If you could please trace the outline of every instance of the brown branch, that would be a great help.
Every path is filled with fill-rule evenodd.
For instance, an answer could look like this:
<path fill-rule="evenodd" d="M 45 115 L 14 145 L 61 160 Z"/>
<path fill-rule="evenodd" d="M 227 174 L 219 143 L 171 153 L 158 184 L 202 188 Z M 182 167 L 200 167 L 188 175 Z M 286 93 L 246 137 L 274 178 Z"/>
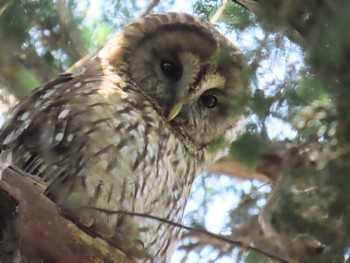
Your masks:
<path fill-rule="evenodd" d="M 254 170 L 250 169 L 246 166 L 238 161 L 231 155 L 224 158 L 215 163 L 208 167 L 207 172 L 218 174 L 223 174 L 240 179 L 258 180 L 264 182 L 268 184 L 272 184 L 277 181 L 284 168 L 282 165 L 290 160 L 290 154 L 297 155 L 302 159 L 302 156 L 300 156 L 300 150 L 287 143 L 281 143 L 277 145 L 272 145 L 268 148 L 261 152 L 259 156 L 258 164 Z"/>
<path fill-rule="evenodd" d="M 278 262 L 285 263 L 291 263 L 291 262 L 276 255 L 274 255 L 259 248 L 249 245 L 247 246 L 244 242 L 230 239 L 223 236 L 218 235 L 203 229 L 200 229 L 187 226 L 158 217 L 151 215 L 133 212 L 120 211 L 116 211 L 104 209 L 93 207 L 87 207 L 85 208 L 92 209 L 110 214 L 119 214 L 138 217 L 146 218 L 154 220 L 173 226 L 189 231 L 196 232 L 226 243 L 230 245 L 239 247 L 261 254 L 265 256 Z"/>
<path fill-rule="evenodd" d="M 223 158 L 217 162 L 208 167 L 206 171 L 215 174 L 223 174 L 228 175 L 235 178 L 245 180 L 251 180 L 255 179 L 266 183 L 271 184 L 273 180 L 268 176 L 262 173 L 249 170 L 250 169 L 240 163 L 231 156 L 230 156 Z"/>
<path fill-rule="evenodd" d="M 253 13 L 256 14 L 260 14 L 262 10 L 260 4 L 253 0 L 232 0 L 232 2 L 234 2 L 247 9 Z"/>
<path fill-rule="evenodd" d="M 81 230 L 72 222 L 61 215 L 60 209 L 47 198 L 42 193 L 44 189 L 42 184 L 27 175 L 18 172 L 14 167 L 11 166 L 2 172 L 2 180 L 0 180 L 0 189 L 1 207 L 0 216 L 1 222 L 13 223 L 16 227 L 17 233 L 11 233 L 17 235 L 20 240 L 21 247 L 25 246 L 25 251 L 31 250 L 37 252 L 37 256 L 48 258 L 52 261 L 57 262 L 112 262 L 131 263 L 133 261 L 121 251 L 107 242 L 95 236 L 91 236 Z M 3 209 L 4 204 L 8 205 L 6 209 Z M 5 238 L 2 243 L 7 243 Z M 26 254 L 20 255 L 25 258 Z"/>

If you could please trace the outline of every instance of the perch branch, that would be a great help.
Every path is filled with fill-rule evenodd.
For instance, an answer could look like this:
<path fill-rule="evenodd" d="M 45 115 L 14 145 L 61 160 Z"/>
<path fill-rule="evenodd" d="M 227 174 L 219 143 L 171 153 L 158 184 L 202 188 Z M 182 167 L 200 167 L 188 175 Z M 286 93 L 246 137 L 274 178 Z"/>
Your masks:
<path fill-rule="evenodd" d="M 200 229 L 187 226 L 158 217 L 147 214 L 138 213 L 134 212 L 119 211 L 115 211 L 104 209 L 93 207 L 86 207 L 92 209 L 111 214 L 119 214 L 138 217 L 146 218 L 154 220 L 176 227 L 183 229 L 187 231 L 191 231 L 200 234 L 202 234 L 215 239 L 219 241 L 227 243 L 227 244 L 243 248 L 263 255 L 278 262 L 283 263 L 291 263 L 291 262 L 276 255 L 274 255 L 259 248 L 248 245 L 241 241 L 232 240 L 223 236 L 218 235 L 203 229 Z"/>
<path fill-rule="evenodd" d="M 1 208 L 7 203 L 7 209 L 1 209 L 0 218 L 2 222 L 9 220 L 16 220 L 17 228 L 17 233 L 13 233 L 19 236 L 22 245 L 31 250 L 38 251 L 40 256 L 44 255 L 55 262 L 85 262 L 89 263 L 104 262 L 109 262 L 132 263 L 131 259 L 121 251 L 107 242 L 95 236 L 91 236 L 79 229 L 73 222 L 62 216 L 58 207 L 42 194 L 44 189 L 43 184 L 21 173 L 13 166 L 3 169 L 0 187 Z M 12 206 L 11 210 L 8 206 Z"/>

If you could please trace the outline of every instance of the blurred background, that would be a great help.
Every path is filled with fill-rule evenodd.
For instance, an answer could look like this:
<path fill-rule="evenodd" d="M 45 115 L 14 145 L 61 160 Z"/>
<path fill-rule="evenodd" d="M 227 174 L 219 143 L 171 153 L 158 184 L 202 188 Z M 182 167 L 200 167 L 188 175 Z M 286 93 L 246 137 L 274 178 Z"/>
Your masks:
<path fill-rule="evenodd" d="M 193 231 L 185 231 L 172 262 L 245 262 L 249 263 L 278 262 L 349 262 L 350 248 L 350 164 L 349 160 L 350 90 L 350 3 L 346 1 L 312 0 L 242 0 L 238 1 L 198 0 L 125 1 L 115 0 L 1 0 L 0 8 L 0 122 L 4 120 L 15 103 L 36 87 L 68 69 L 81 59 L 88 59 L 95 55 L 100 47 L 126 24 L 143 15 L 173 11 L 195 14 L 213 22 L 218 29 L 242 49 L 250 64 L 253 94 L 249 106 L 250 114 L 245 131 L 231 147 L 231 154 L 197 178 L 186 211 L 184 225 L 204 229 L 234 241 L 230 243 Z"/>

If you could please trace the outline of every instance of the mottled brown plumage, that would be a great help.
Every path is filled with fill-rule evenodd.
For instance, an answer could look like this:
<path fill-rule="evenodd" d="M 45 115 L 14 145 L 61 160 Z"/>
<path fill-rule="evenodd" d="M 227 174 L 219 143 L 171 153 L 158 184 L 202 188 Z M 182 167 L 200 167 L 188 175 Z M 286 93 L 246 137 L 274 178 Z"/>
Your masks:
<path fill-rule="evenodd" d="M 19 103 L 0 133 L 0 143 L 9 146 L 13 152 L 13 163 L 28 173 L 38 175 L 49 184 L 45 193 L 65 211 L 130 254 L 138 250 L 143 251 L 157 262 L 168 262 L 179 234 L 179 229 L 153 220 L 99 212 L 85 207 L 95 207 L 111 210 L 134 211 L 168 219 L 175 222 L 181 222 L 186 202 L 194 178 L 209 164 L 221 156 L 223 152 L 211 147 L 220 140 L 231 140 L 228 130 L 232 130 L 240 116 L 243 105 L 237 105 L 237 96 L 241 97 L 249 91 L 241 72 L 244 66 L 244 60 L 239 50 L 210 25 L 199 18 L 184 14 L 169 13 L 149 16 L 127 26 L 105 46 L 80 75 L 65 74 L 33 91 L 28 97 Z M 149 260 L 141 257 L 140 262 Z"/>

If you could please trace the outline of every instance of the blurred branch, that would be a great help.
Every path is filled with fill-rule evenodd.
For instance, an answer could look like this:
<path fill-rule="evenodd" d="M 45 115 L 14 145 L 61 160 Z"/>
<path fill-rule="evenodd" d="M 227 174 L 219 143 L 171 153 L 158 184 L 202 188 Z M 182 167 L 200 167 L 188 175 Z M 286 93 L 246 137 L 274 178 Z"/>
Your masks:
<path fill-rule="evenodd" d="M 141 18 L 150 14 L 155 7 L 160 3 L 160 0 L 152 0 L 151 2 L 145 10 L 140 16 L 140 18 Z"/>
<path fill-rule="evenodd" d="M 228 2 L 228 0 L 223 0 L 222 3 L 221 7 L 218 8 L 218 9 L 210 21 L 213 24 L 217 23 L 220 17 L 223 13 L 227 6 Z"/>
<path fill-rule="evenodd" d="M 120 211 L 116 211 L 104 209 L 93 207 L 88 207 L 88 208 L 102 212 L 110 214 L 118 214 L 144 218 L 155 220 L 178 228 L 183 229 L 187 231 L 190 231 L 199 235 L 204 235 L 208 237 L 216 240 L 219 242 L 224 242 L 229 245 L 243 248 L 263 255 L 278 262 L 283 263 L 291 263 L 291 262 L 280 257 L 272 254 L 261 249 L 253 246 L 248 245 L 241 241 L 233 240 L 223 236 L 215 234 L 206 230 L 187 226 L 177 223 L 170 221 L 166 219 L 154 216 L 147 214 L 138 213 L 134 212 Z"/>
<path fill-rule="evenodd" d="M 45 188 L 44 184 L 34 177 L 26 174 L 20 170 L 13 166 L 5 167 L 9 164 L 4 159 L 1 165 L 2 170 L 0 184 L 0 215 L 1 227 L 4 227 L 5 222 L 10 225 L 15 224 L 16 233 L 11 233 L 12 237 L 18 236 L 21 247 L 25 246 L 25 252 L 21 251 L 21 258 L 24 260 L 27 252 L 34 251 L 38 252 L 38 257 L 55 262 L 85 262 L 89 263 L 102 262 L 109 262 L 132 263 L 131 259 L 118 249 L 107 242 L 97 237 L 84 232 L 76 226 L 73 222 L 62 216 L 59 208 L 46 197 L 42 194 Z M 19 249 L 13 239 L 9 241 L 3 238 L 2 243 L 14 249 Z"/>
<path fill-rule="evenodd" d="M 79 31 L 76 26 L 74 20 L 74 16 L 71 9 L 70 9 L 66 0 L 57 0 L 57 11 L 60 24 L 63 31 L 68 37 L 71 43 L 67 40 L 66 44 L 67 48 L 67 52 L 71 55 L 74 60 L 78 60 L 87 54 L 87 50 L 84 42 Z"/>
<path fill-rule="evenodd" d="M 208 245 L 220 251 L 224 254 L 227 254 L 235 248 L 235 246 L 230 245 L 220 240 L 214 239 L 209 236 L 197 232 L 190 231 L 183 233 L 182 238 L 184 240 L 188 239 L 189 242 L 186 242 L 178 248 L 190 251 L 194 249 L 200 249 Z M 239 228 L 235 228 L 231 230 L 233 232 L 229 235 L 225 236 L 227 238 L 231 240 L 233 238 L 238 241 L 242 242 L 242 248 L 248 247 L 252 241 L 256 241 L 259 237 L 259 233 L 261 229 L 259 225 L 257 217 L 252 217 L 244 222 Z"/>
<path fill-rule="evenodd" d="M 277 181 L 284 168 L 284 164 L 289 162 L 291 154 L 295 160 L 297 155 L 300 159 L 304 158 L 301 155 L 301 149 L 299 149 L 290 143 L 284 143 L 280 143 L 275 145 L 270 145 L 269 148 L 264 149 L 258 156 L 257 167 L 256 165 L 255 170 L 250 169 L 246 166 L 238 161 L 231 155 L 223 158 L 217 162 L 208 167 L 207 171 L 216 174 L 225 174 L 237 178 L 241 179 L 258 180 L 264 182 L 268 184 L 272 184 Z"/>
<path fill-rule="evenodd" d="M 247 9 L 253 13 L 255 14 L 259 14 L 261 12 L 261 8 L 258 2 L 257 1 L 251 0 L 231 0 L 234 2 Z"/>
<path fill-rule="evenodd" d="M 90 52 L 79 60 L 68 69 L 65 71 L 68 73 L 79 73 L 85 66 L 89 64 L 90 60 L 99 52 L 101 48 L 97 48 Z M 145 10 L 140 16 L 140 18 L 141 18 L 150 14 L 155 7 L 160 3 L 160 0 L 152 0 Z"/>
<path fill-rule="evenodd" d="M 293 1 L 283 1 L 279 0 L 271 2 L 262 0 L 232 0 L 232 1 L 252 12 L 258 19 L 271 22 L 270 24 L 274 26 L 277 29 L 284 32 L 291 40 L 302 46 L 306 45 L 305 37 L 309 37 L 312 32 L 315 28 L 315 20 L 316 16 L 311 15 L 316 8 L 320 10 L 326 10 L 326 13 L 331 12 L 330 4 L 326 3 L 329 1 L 310 1 L 307 3 L 301 0 Z M 323 12 L 317 12 L 321 14 Z M 320 18 L 323 15 L 319 15 Z"/>
<path fill-rule="evenodd" d="M 48 81 L 56 76 L 61 73 L 56 70 L 48 63 L 41 57 L 40 57 L 36 51 L 34 46 L 31 45 L 26 48 L 25 53 L 22 54 L 16 53 L 12 57 L 19 62 L 29 70 L 39 77 L 41 82 L 45 82 Z"/>
<path fill-rule="evenodd" d="M 91 59 L 99 52 L 101 48 L 97 48 L 93 50 L 86 55 L 75 63 L 69 68 L 64 72 L 69 73 L 76 74 L 80 72 L 81 72 L 82 69 L 89 64 Z"/>
<path fill-rule="evenodd" d="M 210 246 L 221 251 L 224 251 L 226 254 L 233 250 L 236 246 L 229 245 L 225 242 L 213 238 L 204 234 L 191 231 L 182 234 L 182 240 L 189 239 L 189 242 L 187 242 L 179 247 L 179 249 L 188 251 L 192 251 L 198 249 L 200 249 L 205 246 Z M 230 238 L 230 236 L 225 236 L 226 238 Z"/>
<path fill-rule="evenodd" d="M 12 2 L 8 2 L 4 4 L 2 2 L 0 5 L 0 16 L 5 12 L 8 7 Z"/>
<path fill-rule="evenodd" d="M 0 82 L 11 93 L 18 99 L 20 99 L 29 93 L 34 88 L 41 83 L 47 81 L 57 75 L 57 71 L 41 57 L 37 53 L 33 46 L 29 46 L 24 50 L 16 50 L 16 48 L 10 52 L 5 52 L 11 50 L 11 45 L 2 44 L 2 48 L 4 52 L 2 59 L 3 59 L 0 63 Z"/>
<path fill-rule="evenodd" d="M 216 174 L 223 174 L 231 176 L 238 179 L 247 180 L 245 179 L 251 180 L 255 179 L 266 183 L 271 184 L 273 180 L 273 179 L 266 175 L 265 174 L 249 170 L 247 167 L 240 163 L 231 156 L 230 156 L 223 158 L 217 162 L 208 167 L 209 168 L 205 171 Z"/>

